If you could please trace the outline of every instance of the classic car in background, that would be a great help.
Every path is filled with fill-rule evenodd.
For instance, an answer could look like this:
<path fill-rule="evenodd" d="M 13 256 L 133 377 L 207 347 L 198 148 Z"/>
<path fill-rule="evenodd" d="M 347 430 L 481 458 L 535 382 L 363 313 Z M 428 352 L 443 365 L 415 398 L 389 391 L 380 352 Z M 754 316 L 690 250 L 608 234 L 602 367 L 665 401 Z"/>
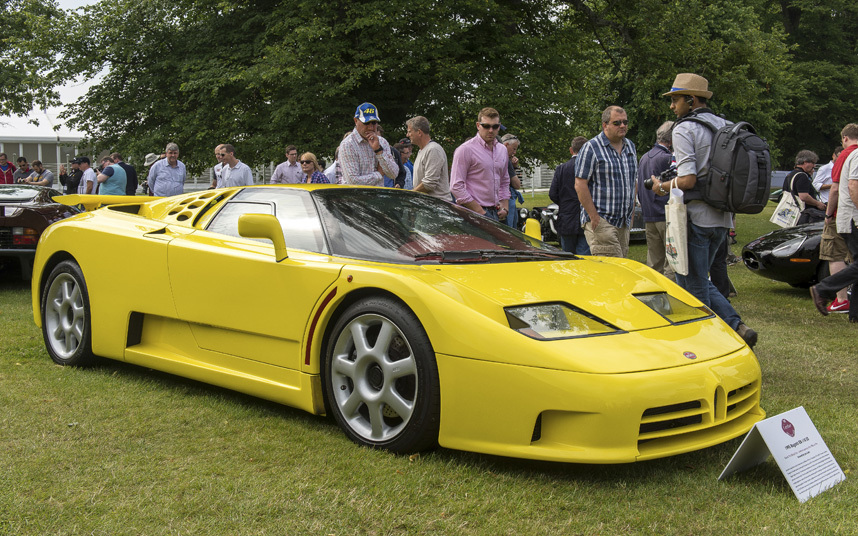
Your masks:
<path fill-rule="evenodd" d="M 758 275 L 774 280 L 784 282 L 796 287 L 809 287 L 828 275 L 828 263 L 819 259 L 819 252 L 823 223 L 821 222 L 774 230 L 752 241 L 742 248 L 742 260 L 747 268 Z"/>
<path fill-rule="evenodd" d="M 557 225 L 559 206 L 553 203 L 546 207 L 536 207 L 532 209 L 528 209 L 525 207 L 519 207 L 519 230 L 524 231 L 525 222 L 527 218 L 532 218 L 540 222 L 542 237 L 542 241 L 552 243 L 559 242 L 559 237 L 557 229 Z M 646 230 L 641 207 L 636 204 L 633 216 L 630 232 L 630 241 L 646 241 Z"/>
<path fill-rule="evenodd" d="M 55 197 L 61 196 L 61 192 L 45 187 L 20 184 L 13 185 L 0 185 L 0 267 L 7 269 L 19 269 L 23 279 L 29 279 L 32 271 L 32 264 L 39 238 L 44 230 L 52 223 L 81 212 L 78 208 L 68 206 L 54 201 Z"/>
<path fill-rule="evenodd" d="M 332 415 L 345 434 L 358 444 L 403 453 L 440 446 L 495 455 L 570 462 L 622 463 L 674 455 L 711 446 L 745 434 L 765 413 L 760 407 L 761 373 L 755 355 L 739 336 L 693 296 L 644 265 L 627 259 L 577 257 L 451 203 L 406 190 L 326 185 L 287 185 L 219 189 L 148 201 L 134 199 L 75 216 L 49 227 L 38 246 L 32 284 L 34 320 L 42 329 L 48 355 L 60 365 L 86 365 L 100 355 L 226 387 L 319 414 Z"/>

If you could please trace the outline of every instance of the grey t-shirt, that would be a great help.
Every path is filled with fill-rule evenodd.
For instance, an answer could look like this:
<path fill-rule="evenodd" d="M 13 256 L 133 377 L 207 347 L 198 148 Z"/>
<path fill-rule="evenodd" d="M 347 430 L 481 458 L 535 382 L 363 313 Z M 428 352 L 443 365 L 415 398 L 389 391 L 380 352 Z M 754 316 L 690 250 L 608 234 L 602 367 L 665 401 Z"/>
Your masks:
<path fill-rule="evenodd" d="M 705 126 L 693 121 L 684 121 L 674 128 L 672 136 L 673 149 L 677 165 L 678 176 L 693 175 L 700 176 L 708 172 L 708 158 L 713 136 L 712 132 Z M 700 227 L 732 227 L 732 213 L 720 210 L 702 201 L 694 200 L 687 204 L 688 217 L 691 222 Z M 718 129 L 730 123 L 712 113 L 704 113 L 696 116 Z"/>

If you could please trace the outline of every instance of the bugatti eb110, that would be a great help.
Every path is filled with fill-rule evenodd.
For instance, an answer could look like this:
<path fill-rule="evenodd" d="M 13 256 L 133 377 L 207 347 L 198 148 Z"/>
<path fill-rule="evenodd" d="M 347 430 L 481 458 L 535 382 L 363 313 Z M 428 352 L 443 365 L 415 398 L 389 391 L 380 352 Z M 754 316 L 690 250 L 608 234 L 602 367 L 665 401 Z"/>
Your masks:
<path fill-rule="evenodd" d="M 346 435 L 359 444 L 405 454 L 439 446 L 503 456 L 582 463 L 622 463 L 674 455 L 715 445 L 748 432 L 765 415 L 760 406 L 761 374 L 756 357 L 740 337 L 699 301 L 663 276 L 632 260 L 571 255 L 459 206 L 418 193 L 388 188 L 294 185 L 216 189 L 165 198 L 126 198 L 51 225 L 39 241 L 32 283 L 34 319 L 42 330 L 48 354 L 59 364 L 86 365 L 98 356 L 128 362 L 254 395 L 318 414 L 332 415 Z M 97 196 L 66 196 L 69 203 L 93 207 L 103 201 Z"/>

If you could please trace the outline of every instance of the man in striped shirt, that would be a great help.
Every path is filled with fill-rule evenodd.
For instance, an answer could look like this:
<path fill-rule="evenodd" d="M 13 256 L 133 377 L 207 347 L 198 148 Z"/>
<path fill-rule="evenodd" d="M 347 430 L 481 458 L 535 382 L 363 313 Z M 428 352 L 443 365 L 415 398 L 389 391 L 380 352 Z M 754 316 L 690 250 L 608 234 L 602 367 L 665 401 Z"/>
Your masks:
<path fill-rule="evenodd" d="M 634 210 L 634 195 L 638 164 L 635 145 L 625 137 L 628 130 L 628 119 L 625 110 L 618 106 L 609 106 L 602 114 L 602 133 L 591 139 L 581 149 L 575 164 L 575 188 L 582 206 L 581 219 L 587 241 L 593 255 L 616 257 L 627 257 L 628 253 L 630 225 Z"/>

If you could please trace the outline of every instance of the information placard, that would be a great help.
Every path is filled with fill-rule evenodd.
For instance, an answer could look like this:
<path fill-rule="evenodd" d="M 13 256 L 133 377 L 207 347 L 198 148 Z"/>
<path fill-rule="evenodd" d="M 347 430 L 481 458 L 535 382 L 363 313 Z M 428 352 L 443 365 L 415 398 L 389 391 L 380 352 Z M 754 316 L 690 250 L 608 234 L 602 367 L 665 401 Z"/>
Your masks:
<path fill-rule="evenodd" d="M 789 411 L 761 421 L 749 432 L 736 452 L 719 477 L 722 480 L 739 471 L 745 470 L 766 461 L 770 455 L 774 457 L 778 465 L 799 501 L 804 502 L 844 480 L 846 477 L 802 406 Z"/>

